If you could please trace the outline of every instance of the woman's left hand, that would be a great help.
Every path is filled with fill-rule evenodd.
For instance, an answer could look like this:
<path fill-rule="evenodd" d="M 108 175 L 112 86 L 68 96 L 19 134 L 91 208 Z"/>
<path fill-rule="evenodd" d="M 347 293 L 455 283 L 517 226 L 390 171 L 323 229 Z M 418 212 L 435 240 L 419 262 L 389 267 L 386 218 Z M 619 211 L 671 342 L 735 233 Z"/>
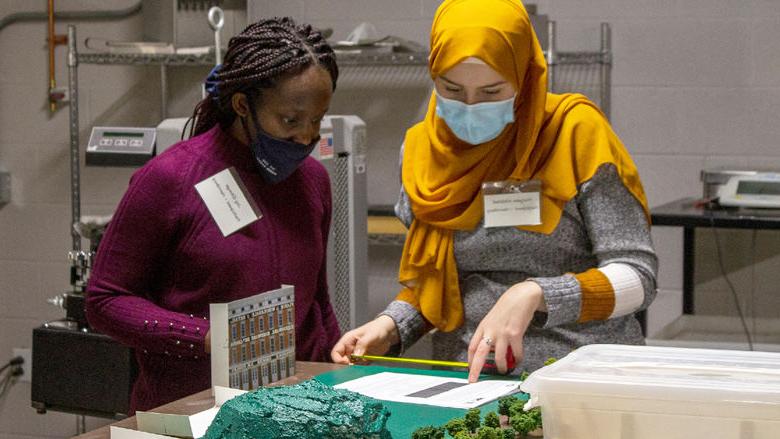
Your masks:
<path fill-rule="evenodd" d="M 535 311 L 547 311 L 541 287 L 533 281 L 526 281 L 514 285 L 504 293 L 480 323 L 470 342 L 468 350 L 469 368 L 468 382 L 476 382 L 491 350 L 495 350 L 495 362 L 499 373 L 507 373 L 507 365 L 506 356 L 508 348 L 511 347 L 516 363 L 520 363 L 523 356 L 523 337 L 533 317 Z"/>

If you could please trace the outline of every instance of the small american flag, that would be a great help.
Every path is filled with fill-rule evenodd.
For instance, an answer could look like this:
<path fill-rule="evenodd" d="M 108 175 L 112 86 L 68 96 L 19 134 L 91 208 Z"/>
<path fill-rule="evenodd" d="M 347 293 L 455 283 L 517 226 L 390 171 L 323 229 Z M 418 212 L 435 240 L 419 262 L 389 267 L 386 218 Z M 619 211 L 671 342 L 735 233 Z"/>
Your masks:
<path fill-rule="evenodd" d="M 334 154 L 333 139 L 330 135 L 326 137 L 322 137 L 319 142 L 319 154 L 321 158 L 331 158 Z"/>

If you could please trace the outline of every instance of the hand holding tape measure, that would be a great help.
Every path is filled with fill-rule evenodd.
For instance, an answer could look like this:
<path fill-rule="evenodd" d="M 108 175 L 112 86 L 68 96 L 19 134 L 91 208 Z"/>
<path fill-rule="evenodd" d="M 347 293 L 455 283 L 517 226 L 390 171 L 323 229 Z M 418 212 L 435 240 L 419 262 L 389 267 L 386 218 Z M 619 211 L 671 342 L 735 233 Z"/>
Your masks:
<path fill-rule="evenodd" d="M 363 355 L 367 352 L 371 354 L 384 354 L 394 344 L 399 342 L 394 320 L 384 315 L 344 334 L 330 353 L 334 362 L 342 364 L 370 361 L 383 361 L 401 363 L 412 363 L 446 367 L 467 368 L 469 372 L 468 380 L 476 383 L 481 373 L 500 374 L 511 372 L 522 357 L 523 347 L 523 337 L 536 311 L 546 312 L 546 307 L 541 287 L 533 281 L 525 281 L 514 285 L 505 292 L 481 321 L 472 337 L 468 350 L 469 362 L 461 362 L 389 357 L 378 355 Z M 505 361 L 496 361 L 496 355 L 504 355 Z"/>

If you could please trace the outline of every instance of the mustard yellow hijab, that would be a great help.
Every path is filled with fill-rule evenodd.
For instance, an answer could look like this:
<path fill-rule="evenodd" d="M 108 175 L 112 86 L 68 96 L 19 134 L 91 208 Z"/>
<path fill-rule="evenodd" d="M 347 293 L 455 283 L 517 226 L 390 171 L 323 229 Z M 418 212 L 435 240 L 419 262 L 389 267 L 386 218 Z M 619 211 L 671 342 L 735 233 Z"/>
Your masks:
<path fill-rule="evenodd" d="M 523 180 L 537 179 L 542 181 L 542 224 L 538 226 L 520 226 L 522 230 L 550 234 L 557 227 L 564 205 L 577 194 L 578 185 L 590 179 L 601 164 L 612 163 L 628 189 L 648 212 L 645 196 L 634 164 L 599 109 L 583 96 L 578 94 L 558 95 L 547 93 L 546 61 L 526 11 L 519 0 L 446 0 L 437 9 L 431 32 L 430 74 L 434 79 L 468 57 L 478 57 L 513 84 L 517 93 L 514 110 L 516 119 L 494 140 L 475 146 L 460 141 L 436 114 L 436 97 L 432 94 L 425 119 L 407 131 L 402 167 L 402 183 L 410 199 L 415 219 L 408 232 L 401 261 L 399 279 L 404 287 L 397 298 L 416 307 L 429 322 L 442 331 L 452 331 L 463 323 L 463 309 L 453 248 L 453 230 L 473 230 L 483 217 L 482 182 L 511 179 Z"/>

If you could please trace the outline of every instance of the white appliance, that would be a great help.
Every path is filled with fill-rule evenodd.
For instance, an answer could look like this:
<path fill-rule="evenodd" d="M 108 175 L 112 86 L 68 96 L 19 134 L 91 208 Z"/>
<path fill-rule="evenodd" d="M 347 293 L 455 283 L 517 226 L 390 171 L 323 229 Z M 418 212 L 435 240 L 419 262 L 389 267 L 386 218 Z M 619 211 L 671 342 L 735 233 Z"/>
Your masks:
<path fill-rule="evenodd" d="M 156 128 L 157 134 L 155 150 L 155 154 L 158 155 L 165 151 L 168 148 L 182 139 L 182 134 L 189 118 L 185 117 L 180 118 L 169 118 L 161 121 Z"/>
<path fill-rule="evenodd" d="M 311 155 L 321 162 L 330 173 L 333 199 L 333 212 L 328 249 L 328 280 L 331 299 L 342 332 L 368 321 L 368 302 L 367 261 L 368 237 L 367 226 L 366 125 L 359 117 L 352 115 L 331 115 L 325 117 L 320 128 L 321 140 Z"/>
<path fill-rule="evenodd" d="M 780 209 L 780 172 L 761 172 L 751 175 L 736 175 L 732 176 L 719 188 L 718 193 L 719 204 L 723 206 L 736 207 L 759 208 L 769 208 Z"/>
<path fill-rule="evenodd" d="M 103 127 L 97 126 L 92 128 L 91 134 L 85 152 L 85 163 L 89 166 L 141 166 L 154 155 L 154 149 L 156 141 L 156 128 L 138 127 Z"/>

